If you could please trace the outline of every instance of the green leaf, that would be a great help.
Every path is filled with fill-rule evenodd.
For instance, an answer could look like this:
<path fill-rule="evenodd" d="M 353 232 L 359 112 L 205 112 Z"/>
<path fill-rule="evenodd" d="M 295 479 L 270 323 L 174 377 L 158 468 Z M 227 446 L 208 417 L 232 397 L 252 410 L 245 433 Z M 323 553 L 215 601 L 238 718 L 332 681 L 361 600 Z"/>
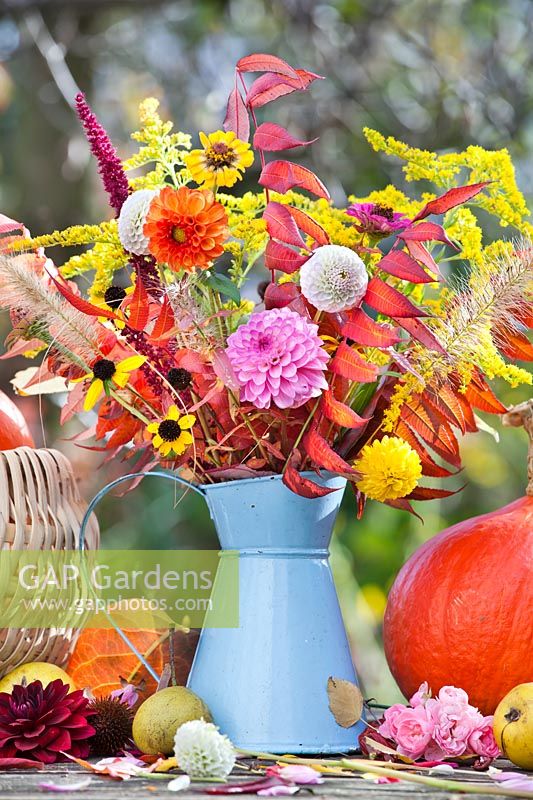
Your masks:
<path fill-rule="evenodd" d="M 207 284 L 210 288 L 233 301 L 237 305 L 239 305 L 241 301 L 241 296 L 239 290 L 231 280 L 227 276 L 220 274 L 212 273 L 207 280 Z"/>

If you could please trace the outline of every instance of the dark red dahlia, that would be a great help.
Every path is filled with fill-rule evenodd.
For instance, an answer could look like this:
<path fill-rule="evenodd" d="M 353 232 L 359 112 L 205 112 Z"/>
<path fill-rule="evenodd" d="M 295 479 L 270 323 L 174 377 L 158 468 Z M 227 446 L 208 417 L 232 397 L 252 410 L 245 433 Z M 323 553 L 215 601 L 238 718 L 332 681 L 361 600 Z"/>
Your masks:
<path fill-rule="evenodd" d="M 24 757 L 47 764 L 65 759 L 62 753 L 84 758 L 89 754 L 89 739 L 96 731 L 87 721 L 89 701 L 80 690 L 69 693 L 70 687 L 57 678 L 44 688 L 39 679 L 27 685 L 16 685 L 10 693 L 0 692 L 0 757 Z"/>

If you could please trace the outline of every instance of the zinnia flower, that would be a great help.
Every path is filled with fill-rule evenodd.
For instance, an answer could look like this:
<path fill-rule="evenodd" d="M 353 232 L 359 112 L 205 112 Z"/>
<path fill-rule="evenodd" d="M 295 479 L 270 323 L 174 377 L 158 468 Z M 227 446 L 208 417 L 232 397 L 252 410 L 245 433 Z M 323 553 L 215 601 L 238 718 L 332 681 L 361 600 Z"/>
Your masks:
<path fill-rule="evenodd" d="M 144 235 L 148 238 L 150 251 L 157 260 L 166 263 L 172 269 L 176 271 L 183 269 L 190 272 L 196 267 L 204 269 L 216 258 L 224 252 L 223 244 L 229 234 L 226 211 L 222 205 L 216 201 L 212 192 L 208 190 L 190 189 L 184 186 L 177 189 L 166 187 L 152 200 L 144 227 Z"/>
<path fill-rule="evenodd" d="M 180 416 L 177 406 L 171 405 L 164 420 L 158 422 L 150 423 L 146 429 L 148 433 L 153 434 L 152 445 L 159 450 L 160 455 L 167 456 L 172 451 L 180 456 L 193 442 L 193 435 L 189 432 L 196 420 L 195 416 L 190 414 Z"/>
<path fill-rule="evenodd" d="M 376 440 L 363 448 L 359 457 L 354 466 L 361 475 L 356 487 L 370 498 L 382 502 L 404 497 L 409 494 L 415 488 L 422 473 L 420 458 L 407 442 L 397 437 L 384 436 L 381 440 Z"/>
<path fill-rule="evenodd" d="M 126 358 L 116 364 L 112 360 L 105 358 L 100 358 L 96 360 L 92 366 L 92 372 L 72 382 L 77 382 L 91 379 L 91 383 L 87 392 L 84 403 L 84 410 L 88 411 L 92 409 L 98 401 L 103 393 L 108 393 L 112 382 L 121 388 L 124 388 L 128 382 L 131 372 L 136 370 L 145 363 L 147 357 L 138 355 Z"/>
<path fill-rule="evenodd" d="M 37 680 L 25 685 L 15 685 L 11 693 L 4 692 L 0 693 L 0 757 L 5 758 L 19 757 L 30 758 L 46 764 L 64 760 L 63 752 L 81 759 L 87 757 L 89 750 L 88 738 L 94 734 L 95 730 L 87 721 L 89 702 L 80 690 L 69 693 L 70 687 L 58 679 L 53 681 L 43 688 L 41 681 Z"/>
<path fill-rule="evenodd" d="M 231 772 L 234 766 L 236 758 L 235 749 L 227 736 L 221 734 L 215 725 L 202 719 L 189 721 L 180 726 L 176 733 L 174 743 L 176 760 L 180 768 L 191 777 L 202 778 L 226 778 Z"/>
<path fill-rule="evenodd" d="M 185 158 L 185 162 L 194 180 L 204 188 L 229 187 L 233 186 L 237 180 L 242 180 L 242 174 L 253 162 L 254 156 L 249 144 L 237 138 L 234 132 L 230 131 L 226 132 L 219 130 L 207 136 L 203 131 L 199 134 L 203 149 L 194 150 Z"/>
<path fill-rule="evenodd" d="M 311 256 L 302 266 L 300 272 L 300 283 L 303 295 L 318 310 L 330 312 L 338 312 L 350 309 L 359 304 L 362 300 L 367 289 L 368 279 L 366 268 L 360 257 L 349 248 L 337 245 L 325 245 L 316 249 Z"/>
<path fill-rule="evenodd" d="M 251 316 L 249 320 L 228 337 L 227 355 L 241 388 L 241 399 L 250 402 L 258 408 L 269 408 L 272 402 L 279 408 L 294 408 L 303 404 L 311 398 L 319 396 L 327 386 L 324 374 L 329 356 L 323 348 L 323 341 L 317 336 L 318 327 L 296 312 L 286 307 L 260 312 Z"/>
<path fill-rule="evenodd" d="M 354 203 L 347 209 L 346 213 L 351 216 L 356 218 L 359 223 L 354 225 L 359 232 L 381 237 L 388 236 L 394 232 L 402 229 L 411 224 L 411 220 L 400 213 L 394 212 L 392 208 L 372 203 Z"/>
<path fill-rule="evenodd" d="M 118 220 L 118 232 L 120 241 L 125 250 L 136 255 L 149 255 L 148 240 L 144 233 L 143 229 L 151 202 L 158 193 L 158 190 L 143 189 L 135 192 L 129 196 L 122 206 Z"/>

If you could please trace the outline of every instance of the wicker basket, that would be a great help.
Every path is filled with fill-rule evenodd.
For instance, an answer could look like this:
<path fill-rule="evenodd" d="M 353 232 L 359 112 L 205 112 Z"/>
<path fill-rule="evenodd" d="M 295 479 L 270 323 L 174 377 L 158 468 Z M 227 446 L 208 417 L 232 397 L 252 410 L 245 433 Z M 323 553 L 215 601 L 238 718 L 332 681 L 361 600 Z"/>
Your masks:
<path fill-rule="evenodd" d="M 0 549 L 37 550 L 43 549 L 64 550 L 77 549 L 80 526 L 86 507 L 79 495 L 70 462 L 63 454 L 54 450 L 23 447 L 0 452 Z M 76 642 L 77 632 L 71 628 L 44 629 L 40 628 L 16 629 L 0 628 L 0 677 L 21 664 L 31 661 L 46 661 L 63 667 L 66 663 Z M 87 528 L 87 546 L 92 549 L 99 546 L 99 530 L 97 520 L 93 516 Z"/>

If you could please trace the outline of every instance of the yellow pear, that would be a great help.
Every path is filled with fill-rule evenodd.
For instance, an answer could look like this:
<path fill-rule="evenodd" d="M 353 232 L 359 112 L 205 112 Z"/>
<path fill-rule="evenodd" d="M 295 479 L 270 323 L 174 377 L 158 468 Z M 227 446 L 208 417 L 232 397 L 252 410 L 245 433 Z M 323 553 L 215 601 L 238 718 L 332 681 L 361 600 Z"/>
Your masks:
<path fill-rule="evenodd" d="M 173 754 L 174 744 L 174 739 L 177 729 L 184 723 L 188 721 L 202 718 L 211 723 L 212 719 L 208 706 L 200 698 L 184 686 L 172 686 L 155 693 L 143 702 L 137 711 L 133 723 L 133 738 L 136 745 L 142 753 L 154 755 L 160 753 L 167 755 Z"/>
<path fill-rule="evenodd" d="M 505 757 L 521 768 L 528 770 L 533 770 L 533 682 L 519 684 L 507 694 L 499 704 L 495 712 L 493 726 L 496 741 Z"/>
<path fill-rule="evenodd" d="M 58 678 L 71 687 L 71 691 L 75 690 L 76 686 L 68 674 L 58 666 L 44 662 L 31 662 L 19 666 L 4 676 L 0 681 L 0 692 L 11 692 L 14 686 L 24 682 L 28 684 L 36 680 L 40 680 L 44 687 Z"/>

